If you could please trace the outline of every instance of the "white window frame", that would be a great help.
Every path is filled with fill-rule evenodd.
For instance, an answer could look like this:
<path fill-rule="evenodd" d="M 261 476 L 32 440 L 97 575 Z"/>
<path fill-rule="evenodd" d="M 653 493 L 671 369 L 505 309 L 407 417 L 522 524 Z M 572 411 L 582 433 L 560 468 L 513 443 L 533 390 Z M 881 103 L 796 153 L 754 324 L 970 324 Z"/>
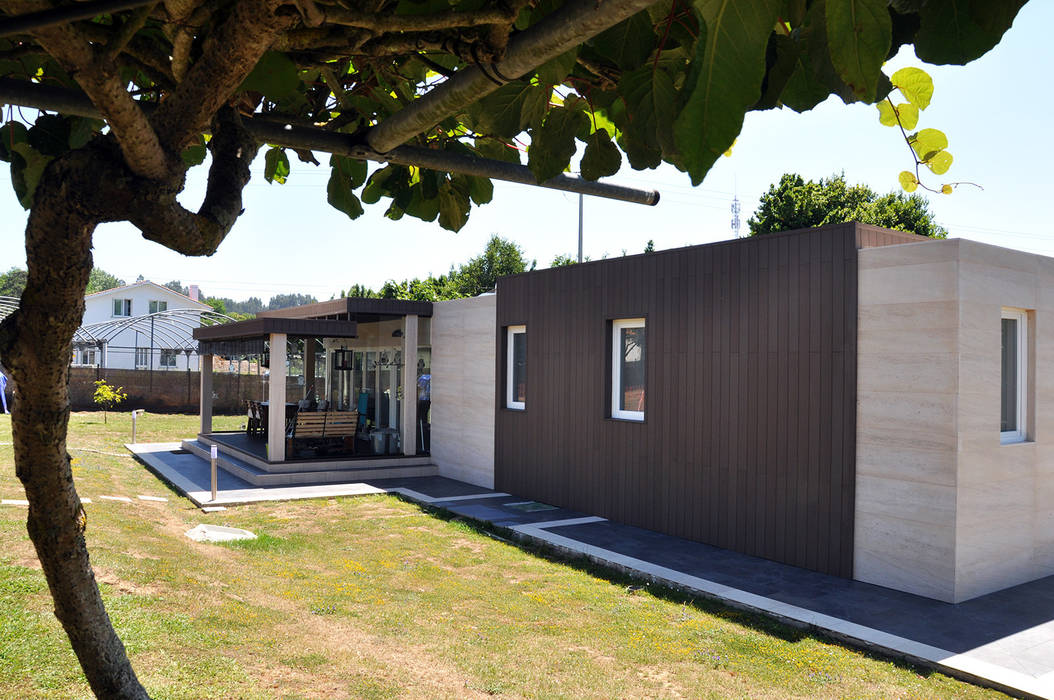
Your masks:
<path fill-rule="evenodd" d="M 132 313 L 132 299 L 113 299 L 114 304 L 112 317 L 131 317 Z M 126 313 L 117 313 L 116 304 L 121 303 L 121 311 Z"/>
<path fill-rule="evenodd" d="M 621 365 L 622 361 L 621 330 L 627 328 L 644 328 L 646 334 L 646 318 L 634 318 L 632 319 L 617 319 L 612 321 L 611 394 L 611 417 L 615 419 L 643 422 L 646 411 L 633 411 L 620 409 L 619 407 L 622 390 Z"/>
<path fill-rule="evenodd" d="M 167 300 L 150 300 L 148 303 L 148 310 L 150 314 L 162 312 L 167 311 Z"/>
<path fill-rule="evenodd" d="M 525 401 L 514 401 L 515 394 L 513 381 L 514 371 L 514 335 L 523 333 L 526 337 L 526 325 L 507 326 L 507 334 L 506 343 L 507 347 L 506 382 L 506 408 L 516 410 L 525 410 Z"/>
<path fill-rule="evenodd" d="M 1016 395 L 1017 401 L 1016 431 L 1000 431 L 1000 443 L 1007 444 L 1023 442 L 1027 440 L 1028 400 L 1028 342 L 1029 338 L 1028 319 L 1028 312 L 1021 309 L 1003 307 L 1001 314 L 1001 319 L 1017 320 L 1017 375 L 1016 379 L 1017 389 Z M 1002 372 L 1000 372 L 1000 392 L 1002 392 Z M 1002 364 L 1001 353 L 1000 364 Z"/>
<path fill-rule="evenodd" d="M 159 353 L 159 367 L 167 369 L 170 368 L 176 368 L 178 364 L 178 358 L 181 351 L 174 349 L 161 349 Z M 172 362 L 166 362 L 169 358 Z"/>
<path fill-rule="evenodd" d="M 151 363 L 151 357 L 150 348 L 144 347 L 136 347 L 135 350 L 134 364 L 136 369 L 149 368 Z M 140 356 L 141 352 L 145 358 L 144 362 L 140 362 Z"/>

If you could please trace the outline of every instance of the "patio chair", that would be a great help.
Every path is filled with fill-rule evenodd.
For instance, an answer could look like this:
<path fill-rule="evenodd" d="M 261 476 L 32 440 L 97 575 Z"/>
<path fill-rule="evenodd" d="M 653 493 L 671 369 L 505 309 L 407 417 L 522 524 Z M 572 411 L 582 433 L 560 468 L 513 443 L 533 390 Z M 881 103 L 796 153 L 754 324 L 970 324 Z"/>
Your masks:
<path fill-rule="evenodd" d="M 247 418 L 246 431 L 248 435 L 253 437 L 262 434 L 263 428 L 261 409 L 257 401 L 247 400 Z"/>

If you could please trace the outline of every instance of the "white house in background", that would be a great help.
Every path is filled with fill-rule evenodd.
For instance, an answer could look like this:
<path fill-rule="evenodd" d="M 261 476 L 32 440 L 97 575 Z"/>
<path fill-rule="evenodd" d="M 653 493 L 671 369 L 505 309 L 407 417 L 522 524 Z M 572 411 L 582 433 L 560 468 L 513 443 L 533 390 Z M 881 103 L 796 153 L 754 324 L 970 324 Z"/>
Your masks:
<path fill-rule="evenodd" d="M 186 353 L 186 349 L 197 346 L 192 337 L 192 329 L 200 324 L 185 317 L 177 323 L 161 321 L 151 322 L 150 314 L 183 309 L 194 311 L 210 311 L 211 307 L 198 300 L 198 287 L 192 284 L 189 296 L 146 280 L 85 296 L 85 310 L 82 322 L 82 332 L 104 339 L 105 343 L 98 346 L 76 344 L 71 363 L 75 366 L 103 366 L 116 369 L 139 369 L 182 370 L 197 369 L 197 352 Z M 107 324 L 106 329 L 98 324 Z"/>

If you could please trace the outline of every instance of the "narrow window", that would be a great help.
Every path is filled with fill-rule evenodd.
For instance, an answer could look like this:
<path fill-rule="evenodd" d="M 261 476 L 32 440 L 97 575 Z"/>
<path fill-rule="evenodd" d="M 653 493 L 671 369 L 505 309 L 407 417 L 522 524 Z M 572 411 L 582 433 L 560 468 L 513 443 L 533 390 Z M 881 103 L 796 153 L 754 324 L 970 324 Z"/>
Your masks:
<path fill-rule="evenodd" d="M 135 351 L 135 364 L 137 368 L 144 368 L 149 366 L 149 348 L 138 347 Z"/>
<path fill-rule="evenodd" d="M 160 367 L 171 368 L 175 368 L 176 364 L 177 350 L 163 349 L 160 353 L 160 359 L 159 361 Z"/>
<path fill-rule="evenodd" d="M 612 398 L 611 417 L 621 419 L 643 421 L 645 408 L 645 373 L 646 337 L 645 318 L 616 320 L 612 322 L 612 367 L 611 372 Z"/>
<path fill-rule="evenodd" d="M 131 299 L 114 299 L 113 316 L 123 317 L 127 317 L 131 316 Z"/>
<path fill-rule="evenodd" d="M 1027 362 L 1028 335 L 1027 312 L 1015 309 L 1003 309 L 1001 321 L 1001 442 L 1005 443 L 1020 442 L 1026 439 Z"/>
<path fill-rule="evenodd" d="M 167 311 L 167 301 L 163 300 L 151 300 L 149 303 L 149 312 L 150 314 Z"/>
<path fill-rule="evenodd" d="M 507 327 L 507 358 L 506 381 L 506 408 L 525 410 L 526 392 L 526 327 L 522 325 Z"/>

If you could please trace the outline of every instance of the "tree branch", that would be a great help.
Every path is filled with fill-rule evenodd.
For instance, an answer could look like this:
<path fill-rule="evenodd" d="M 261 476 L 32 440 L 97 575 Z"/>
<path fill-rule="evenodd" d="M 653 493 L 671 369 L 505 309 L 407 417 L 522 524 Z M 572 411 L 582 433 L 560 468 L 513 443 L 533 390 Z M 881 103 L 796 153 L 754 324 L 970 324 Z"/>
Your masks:
<path fill-rule="evenodd" d="M 211 119 L 237 89 L 281 31 L 295 21 L 296 15 L 278 15 L 280 0 L 239 0 L 221 26 L 206 39 L 202 55 L 189 69 L 184 80 L 162 103 L 152 117 L 151 121 L 163 144 L 170 152 L 177 153 L 195 137 L 206 129 Z"/>
<path fill-rule="evenodd" d="M 82 88 L 109 123 L 129 167 L 138 175 L 159 180 L 166 178 L 171 170 L 171 165 L 149 121 L 129 94 L 113 70 L 113 64 L 97 60 L 91 45 L 70 26 L 40 29 L 33 34 L 44 49 L 61 63 Z"/>
<path fill-rule="evenodd" d="M 140 229 L 144 237 L 185 255 L 212 255 L 242 212 L 242 192 L 250 177 L 250 165 L 260 145 L 245 128 L 236 112 L 230 108 L 224 108 L 216 120 L 210 145 L 212 159 L 205 198 L 197 214 L 184 209 L 176 200 L 177 191 L 140 191 L 133 198 L 134 202 L 128 214 L 129 220 Z"/>
<path fill-rule="evenodd" d="M 328 23 L 367 29 L 377 34 L 408 32 L 421 32 L 500 24 L 508 25 L 516 19 L 517 8 L 498 3 L 496 7 L 491 7 L 475 11 L 458 11 L 426 15 L 384 15 L 347 9 L 342 7 L 326 7 L 321 9 L 324 21 Z"/>

